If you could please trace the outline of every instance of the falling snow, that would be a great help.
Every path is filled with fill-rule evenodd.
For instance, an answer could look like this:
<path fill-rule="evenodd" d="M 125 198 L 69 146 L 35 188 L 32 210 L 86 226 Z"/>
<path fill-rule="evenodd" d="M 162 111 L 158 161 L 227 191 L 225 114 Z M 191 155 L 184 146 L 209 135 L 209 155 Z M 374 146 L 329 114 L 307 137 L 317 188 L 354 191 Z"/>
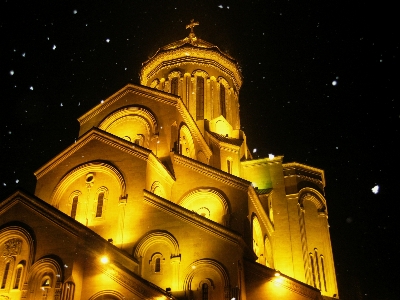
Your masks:
<path fill-rule="evenodd" d="M 374 194 L 378 194 L 379 190 L 379 185 L 376 185 L 371 189 Z"/>

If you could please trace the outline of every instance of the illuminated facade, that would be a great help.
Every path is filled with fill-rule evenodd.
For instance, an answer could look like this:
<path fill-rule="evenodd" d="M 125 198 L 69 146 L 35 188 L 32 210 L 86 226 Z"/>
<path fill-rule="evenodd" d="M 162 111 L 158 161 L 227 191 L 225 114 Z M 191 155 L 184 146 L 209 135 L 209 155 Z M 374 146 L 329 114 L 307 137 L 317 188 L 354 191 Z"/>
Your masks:
<path fill-rule="evenodd" d="M 225 299 L 321 299 L 338 298 L 337 288 L 324 193 L 325 180 L 323 170 L 296 163 L 282 163 L 283 156 L 253 159 L 246 144 L 246 136 L 240 127 L 239 108 L 239 93 L 242 77 L 236 61 L 213 45 L 196 37 L 192 28 L 197 24 L 192 21 L 188 37 L 159 49 L 155 55 L 142 65 L 140 85 L 129 84 L 79 118 L 79 140 L 35 172 L 37 182 L 35 197 L 18 191 L 0 204 L 0 299 L 92 299 Z"/>

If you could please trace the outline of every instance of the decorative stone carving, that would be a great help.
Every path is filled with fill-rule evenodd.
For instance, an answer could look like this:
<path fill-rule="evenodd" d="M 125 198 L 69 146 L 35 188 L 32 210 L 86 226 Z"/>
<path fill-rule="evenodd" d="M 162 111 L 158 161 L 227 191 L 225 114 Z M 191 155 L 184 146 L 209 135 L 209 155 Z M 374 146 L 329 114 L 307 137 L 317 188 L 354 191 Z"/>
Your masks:
<path fill-rule="evenodd" d="M 2 253 L 2 257 L 6 258 L 9 257 L 15 256 L 20 254 L 22 246 L 22 241 L 19 239 L 14 238 L 5 242 L 3 246 Z"/>

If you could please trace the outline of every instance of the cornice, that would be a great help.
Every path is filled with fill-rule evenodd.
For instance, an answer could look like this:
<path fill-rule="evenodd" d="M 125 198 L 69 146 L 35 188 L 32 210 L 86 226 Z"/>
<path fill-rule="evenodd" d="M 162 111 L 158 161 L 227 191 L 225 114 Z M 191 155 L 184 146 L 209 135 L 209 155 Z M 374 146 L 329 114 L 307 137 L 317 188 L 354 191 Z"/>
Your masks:
<path fill-rule="evenodd" d="M 327 203 L 325 198 L 320 192 L 315 189 L 307 187 L 301 189 L 298 193 L 290 194 L 286 195 L 287 200 L 297 200 L 299 205 L 303 206 L 303 204 L 304 200 L 308 200 L 314 203 L 319 212 L 321 213 L 323 212 L 326 216 L 328 212 L 327 207 Z"/>
<path fill-rule="evenodd" d="M 208 132 L 207 131 L 208 138 L 211 139 L 212 142 L 220 148 L 218 149 L 224 150 L 230 152 L 239 153 L 241 146 L 226 142 L 220 140 Z"/>
<path fill-rule="evenodd" d="M 169 66 L 178 65 L 184 63 L 192 63 L 200 65 L 212 66 L 224 72 L 230 78 L 232 78 L 236 89 L 239 90 L 242 84 L 242 78 L 237 65 L 233 61 L 217 51 L 211 48 L 202 48 L 190 46 L 185 46 L 183 47 L 177 48 L 156 53 L 151 59 L 144 63 L 141 72 L 141 84 L 146 85 L 148 80 L 161 69 Z"/>
<path fill-rule="evenodd" d="M 258 277 L 262 277 L 278 286 L 286 289 L 303 296 L 309 299 L 322 300 L 321 294 L 319 290 L 313 287 L 281 273 L 279 277 L 275 276 L 277 271 L 257 263 L 251 262 L 245 259 L 244 261 L 245 265 L 246 271 L 252 273 Z"/>
<path fill-rule="evenodd" d="M 262 205 L 256 192 L 252 186 L 248 186 L 248 195 L 252 203 L 256 210 L 257 215 L 261 220 L 268 232 L 269 236 L 271 236 L 274 231 L 274 227 L 266 213 Z"/>
<path fill-rule="evenodd" d="M 148 161 L 149 163 L 157 172 L 163 179 L 167 180 L 170 185 L 172 186 L 172 184 L 176 181 L 175 177 L 174 177 L 160 160 L 152 153 L 148 156 Z"/>
<path fill-rule="evenodd" d="M 90 244 L 103 245 L 99 248 L 109 251 L 112 251 L 118 255 L 133 262 L 134 264 L 138 264 L 132 258 L 123 251 L 108 242 L 102 237 L 89 228 L 65 214 L 43 200 L 35 196 L 21 190 L 17 190 L 16 192 L 2 202 L 0 204 L 0 215 L 10 208 L 19 203 L 21 203 L 34 211 L 39 215 L 55 225 L 59 228 L 81 239 L 78 243 L 83 244 Z"/>
<path fill-rule="evenodd" d="M 136 157 L 146 161 L 151 151 L 142 147 L 133 144 L 118 137 L 101 130 L 97 128 L 92 128 L 92 129 L 79 138 L 79 140 L 66 149 L 35 172 L 34 173 L 37 179 L 41 178 L 44 175 L 54 168 L 63 161 L 72 155 L 80 149 L 91 141 L 96 140 L 102 142 Z"/>
<path fill-rule="evenodd" d="M 324 170 L 310 166 L 303 164 L 295 162 L 292 162 L 288 163 L 282 164 L 283 168 L 292 168 L 303 169 L 316 173 L 320 175 L 322 179 L 323 186 L 325 186 L 325 177 Z"/>
<path fill-rule="evenodd" d="M 250 168 L 258 166 L 266 165 L 277 164 L 282 163 L 284 156 L 273 156 L 275 157 L 271 159 L 269 158 L 254 159 L 241 161 L 242 166 L 245 168 Z"/>
<path fill-rule="evenodd" d="M 203 217 L 194 212 L 180 206 L 170 201 L 164 199 L 148 191 L 144 190 L 144 201 L 148 204 L 158 208 L 180 219 L 214 235 L 221 239 L 228 241 L 236 245 L 239 245 L 243 250 L 246 246 L 240 235 L 229 230 L 223 226 L 217 223 Z"/>
<path fill-rule="evenodd" d="M 116 263 L 111 263 L 105 266 L 93 264 L 104 274 L 134 294 L 141 299 L 161 299 L 159 300 L 175 299 L 167 296 L 165 291 L 148 281 L 142 278 L 139 278 L 137 274 L 131 272 L 124 267 Z"/>
<path fill-rule="evenodd" d="M 0 215 L 3 214 L 8 210 L 19 203 L 21 203 L 31 209 L 44 218 L 58 227 L 65 231 L 66 231 L 75 236 L 80 236 L 83 229 L 82 228 L 83 225 L 74 220 L 68 220 L 66 215 L 59 211 L 49 204 L 39 198 L 21 191 L 17 191 L 12 195 L 1 203 L 0 208 Z"/>
<path fill-rule="evenodd" d="M 247 191 L 248 187 L 252 184 L 248 181 L 240 178 L 222 171 L 201 163 L 181 155 L 175 153 L 173 158 L 173 162 L 184 166 L 204 175 L 208 177 L 223 183 L 234 187 L 243 191 Z"/>
<path fill-rule="evenodd" d="M 89 120 L 103 111 L 124 96 L 130 93 L 138 95 L 164 103 L 169 105 L 176 106 L 177 96 L 157 90 L 145 86 L 141 86 L 129 84 L 124 87 L 109 97 L 102 103 L 99 104 L 80 117 L 78 119 L 81 127 L 84 124 Z"/>
<path fill-rule="evenodd" d="M 317 185 L 322 185 L 322 189 L 324 185 L 324 183 L 322 181 L 312 178 L 308 176 L 302 175 L 295 174 L 291 175 L 287 175 L 283 177 L 286 178 L 295 177 L 300 178 L 307 181 L 310 181 L 316 184 Z"/>

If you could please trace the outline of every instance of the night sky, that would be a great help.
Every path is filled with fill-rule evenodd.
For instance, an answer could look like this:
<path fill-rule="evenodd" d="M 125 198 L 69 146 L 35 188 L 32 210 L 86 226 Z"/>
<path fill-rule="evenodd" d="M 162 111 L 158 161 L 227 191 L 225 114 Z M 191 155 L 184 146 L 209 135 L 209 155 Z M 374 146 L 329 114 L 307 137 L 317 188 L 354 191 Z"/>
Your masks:
<path fill-rule="evenodd" d="M 395 238 L 398 226 L 396 204 L 400 199 L 394 188 L 399 185 L 393 174 L 399 166 L 397 157 L 398 151 L 400 114 L 399 105 L 399 75 L 399 35 L 397 10 L 383 1 L 368 5 L 366 1 L 183 1 L 2 1 L 0 8 L 0 85 L 1 89 L 0 132 L 0 199 L 7 197 L 18 187 L 34 193 L 35 182 L 34 171 L 75 141 L 79 128 L 77 118 L 128 83 L 138 84 L 140 67 L 158 48 L 188 35 L 185 25 L 193 18 L 201 24 L 194 29 L 198 37 L 214 44 L 237 59 L 243 72 L 244 83 L 240 92 L 241 125 L 247 136 L 250 149 L 258 149 L 254 156 L 284 155 L 284 162 L 299 162 L 325 170 L 330 230 L 341 299 L 398 299 L 399 289 L 396 259 L 400 253 L 399 239 Z M 376 184 L 380 187 L 377 195 L 371 190 Z"/>

